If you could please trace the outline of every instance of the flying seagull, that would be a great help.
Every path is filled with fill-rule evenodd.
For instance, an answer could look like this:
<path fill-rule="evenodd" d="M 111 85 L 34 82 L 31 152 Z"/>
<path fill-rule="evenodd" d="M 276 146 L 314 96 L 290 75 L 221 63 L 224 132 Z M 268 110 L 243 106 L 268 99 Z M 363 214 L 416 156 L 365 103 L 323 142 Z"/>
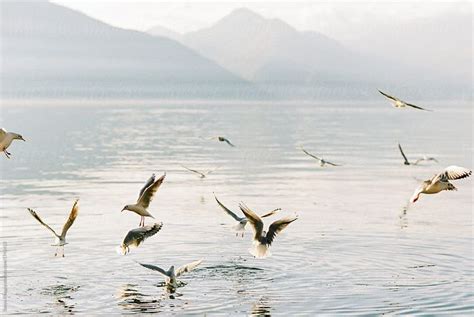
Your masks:
<path fill-rule="evenodd" d="M 410 163 L 405 154 L 400 144 L 401 143 L 398 143 L 398 147 L 402 156 L 404 159 L 404 165 L 418 165 L 420 162 L 425 161 L 434 161 L 438 164 L 438 160 L 433 157 L 424 156 L 413 163 Z"/>
<path fill-rule="evenodd" d="M 156 223 L 154 224 L 141 227 L 130 230 L 125 237 L 122 243 L 119 247 L 118 252 L 124 255 L 130 252 L 130 246 L 137 247 L 146 239 L 154 235 L 159 231 L 160 231 L 163 225 L 162 223 Z"/>
<path fill-rule="evenodd" d="M 215 199 L 219 206 L 229 215 L 237 221 L 237 224 L 233 227 L 236 231 L 236 235 L 237 237 L 240 231 L 242 237 L 244 236 L 245 228 L 248 222 L 248 221 L 247 217 L 240 217 L 238 216 L 233 212 L 221 203 L 218 199 L 214 194 Z M 277 208 L 261 216 L 263 218 L 268 217 L 272 215 L 281 210 L 281 208 Z"/>
<path fill-rule="evenodd" d="M 450 166 L 440 173 L 435 175 L 430 179 L 423 182 L 415 191 L 411 199 L 411 202 L 414 203 L 418 200 L 421 194 L 435 194 L 440 192 L 444 190 L 458 190 L 449 180 L 456 180 L 468 177 L 472 174 L 471 170 L 462 167 L 456 166 Z"/>
<path fill-rule="evenodd" d="M 217 168 L 213 170 L 209 170 L 205 172 L 201 172 L 197 170 L 193 169 L 191 169 L 183 165 L 181 165 L 183 168 L 198 175 L 201 178 L 206 178 L 206 176 L 212 173 L 218 169 L 219 168 Z"/>
<path fill-rule="evenodd" d="M 229 146 L 234 147 L 236 146 L 230 142 L 230 140 L 224 137 L 220 136 L 215 136 L 217 137 L 212 137 L 209 139 L 216 139 L 220 142 L 226 142 Z"/>
<path fill-rule="evenodd" d="M 122 210 L 122 212 L 125 210 L 132 211 L 136 213 L 141 216 L 141 220 L 139 226 L 145 226 L 145 217 L 149 217 L 154 218 L 147 210 L 156 192 L 160 186 L 163 182 L 166 175 L 166 172 L 161 177 L 155 180 L 155 174 L 153 174 L 147 181 L 144 186 L 140 191 L 139 196 L 137 203 L 133 204 L 125 205 Z"/>
<path fill-rule="evenodd" d="M 41 224 L 45 227 L 52 232 L 55 237 L 55 243 L 52 245 L 57 247 L 55 254 L 56 257 L 60 255 L 64 258 L 64 245 L 67 245 L 66 239 L 66 235 L 68 231 L 74 222 L 77 216 L 79 208 L 78 204 L 78 200 L 76 200 L 73 205 L 72 209 L 66 222 L 63 227 L 60 235 L 57 234 L 50 226 L 43 222 L 37 213 L 32 209 L 28 208 L 28 210 L 33 217 Z"/>
<path fill-rule="evenodd" d="M 0 128 L 0 148 L 4 153 L 7 158 L 10 158 L 11 154 L 11 153 L 7 151 L 7 149 L 11 144 L 13 140 L 20 140 L 25 141 L 23 137 L 19 134 L 11 132 L 7 132 L 4 128 Z"/>
<path fill-rule="evenodd" d="M 433 110 L 426 109 L 403 101 L 395 97 L 389 95 L 379 90 L 378 90 L 382 95 L 389 99 L 392 104 L 395 108 L 404 108 L 408 106 L 409 107 L 415 108 L 420 110 L 431 111 Z"/>
<path fill-rule="evenodd" d="M 166 277 L 166 285 L 169 290 L 173 291 L 178 288 L 178 284 L 177 277 L 180 277 L 182 274 L 193 271 L 197 266 L 201 264 L 203 260 L 201 259 L 182 266 L 175 270 L 175 266 L 171 266 L 167 271 L 155 265 L 139 263 L 140 265 L 144 267 L 152 270 L 157 271 L 162 274 Z"/>
<path fill-rule="evenodd" d="M 320 162 L 320 166 L 323 167 L 327 164 L 329 165 L 336 166 L 341 166 L 341 165 L 330 162 L 316 156 L 310 153 L 303 148 L 300 149 L 307 155 L 319 161 Z"/>
<path fill-rule="evenodd" d="M 245 215 L 252 226 L 254 231 L 254 235 L 253 248 L 248 251 L 256 258 L 263 258 L 272 254 L 268 250 L 276 235 L 294 221 L 297 220 L 297 216 L 291 217 L 286 217 L 281 219 L 274 222 L 269 226 L 268 233 L 263 230 L 264 225 L 260 217 L 242 203 L 239 206 L 242 211 Z"/>

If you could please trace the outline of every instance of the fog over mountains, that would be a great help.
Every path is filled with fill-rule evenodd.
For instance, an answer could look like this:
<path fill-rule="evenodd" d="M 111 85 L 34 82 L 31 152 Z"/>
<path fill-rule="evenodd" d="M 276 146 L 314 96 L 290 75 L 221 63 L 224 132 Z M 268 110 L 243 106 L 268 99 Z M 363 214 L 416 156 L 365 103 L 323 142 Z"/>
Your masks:
<path fill-rule="evenodd" d="M 248 87 L 246 82 L 218 65 L 177 42 L 163 37 L 154 37 L 141 32 L 126 30 L 113 27 L 75 11 L 56 5 L 45 2 L 8 2 L 1 3 L 2 61 L 2 95 L 8 97 L 73 97 L 77 96 L 106 97 L 110 96 L 136 98 L 151 97 L 176 98 L 185 97 L 212 97 L 221 93 L 237 96 L 240 86 Z M 214 88 L 217 84 L 228 87 L 219 93 Z"/>
<path fill-rule="evenodd" d="M 341 43 L 320 33 L 312 31 L 301 32 L 279 19 L 267 19 L 247 9 L 237 9 L 210 27 L 181 35 L 158 24 L 146 33 L 113 27 L 73 10 L 46 2 L 9 2 L 1 2 L 1 95 L 6 98 L 70 98 L 79 97 L 102 98 L 245 98 L 249 99 L 296 98 L 328 98 L 333 99 L 356 98 L 374 98 L 377 87 L 395 93 L 403 92 L 415 96 L 470 98 L 472 91 L 472 61 L 471 16 L 467 14 L 450 21 L 450 17 L 438 17 L 395 28 L 360 34 L 360 41 Z"/>

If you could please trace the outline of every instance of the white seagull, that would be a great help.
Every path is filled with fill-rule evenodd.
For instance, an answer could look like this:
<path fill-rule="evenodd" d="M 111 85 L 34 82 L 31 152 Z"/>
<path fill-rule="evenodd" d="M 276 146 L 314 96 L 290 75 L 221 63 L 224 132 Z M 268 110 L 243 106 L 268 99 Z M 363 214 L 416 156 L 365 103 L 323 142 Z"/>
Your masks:
<path fill-rule="evenodd" d="M 0 128 L 0 150 L 4 152 L 5 156 L 10 159 L 11 153 L 7 151 L 7 149 L 11 144 L 13 140 L 20 140 L 25 141 L 22 135 L 15 133 L 11 132 L 7 132 L 4 128 Z"/>
<path fill-rule="evenodd" d="M 404 165 L 418 165 L 420 162 L 425 161 L 434 161 L 439 164 L 438 160 L 433 157 L 429 157 L 425 155 L 421 158 L 416 160 L 414 163 L 410 163 L 401 146 L 399 142 L 398 145 L 398 147 L 401 154 L 404 159 Z"/>
<path fill-rule="evenodd" d="M 156 224 L 141 227 L 134 229 L 130 230 L 125 237 L 122 243 L 119 247 L 118 252 L 124 255 L 130 252 L 130 246 L 137 247 L 146 239 L 154 235 L 159 231 L 160 231 L 163 225 L 162 223 L 154 223 Z"/>
<path fill-rule="evenodd" d="M 72 225 L 77 217 L 79 208 L 78 204 L 78 200 L 76 200 L 73 205 L 72 209 L 66 222 L 63 227 L 62 231 L 60 235 L 55 232 L 51 227 L 44 223 L 37 213 L 33 209 L 28 208 L 28 210 L 33 217 L 41 224 L 45 227 L 52 232 L 55 237 L 55 242 L 52 246 L 57 246 L 56 253 L 55 251 L 55 256 L 62 255 L 64 258 L 64 245 L 67 245 L 66 239 L 66 235 L 69 229 Z"/>
<path fill-rule="evenodd" d="M 381 94 L 390 100 L 390 101 L 395 108 L 404 108 L 408 106 L 416 109 L 427 111 L 431 111 L 433 110 L 426 109 L 403 101 L 398 98 L 389 95 L 379 90 L 378 90 L 380 94 Z"/>
<path fill-rule="evenodd" d="M 336 166 L 342 166 L 338 164 L 337 164 L 327 161 L 322 158 L 320 158 L 308 152 L 303 148 L 300 149 L 307 155 L 319 161 L 320 162 L 320 166 L 323 167 L 327 164 L 329 165 Z"/>
<path fill-rule="evenodd" d="M 206 178 L 206 176 L 212 173 L 218 169 L 219 168 L 217 168 L 213 170 L 209 170 L 205 172 L 201 172 L 197 170 L 193 169 L 191 169 L 183 165 L 181 165 L 183 168 L 198 175 L 201 178 Z"/>
<path fill-rule="evenodd" d="M 471 170 L 462 167 L 456 166 L 450 166 L 440 173 L 435 175 L 430 179 L 423 182 L 415 191 L 411 198 L 411 202 L 414 203 L 419 199 L 420 194 L 435 194 L 445 190 L 458 190 L 449 180 L 456 180 L 468 177 L 472 174 Z"/>
<path fill-rule="evenodd" d="M 149 269 L 156 271 L 162 274 L 166 277 L 166 285 L 169 290 L 174 290 L 178 288 L 178 284 L 177 277 L 179 277 L 183 274 L 190 271 L 194 270 L 197 266 L 201 264 L 203 260 L 201 259 L 182 266 L 175 270 L 175 266 L 171 266 L 167 271 L 157 266 L 149 264 L 138 263 L 142 266 Z"/>
<path fill-rule="evenodd" d="M 297 220 L 297 216 L 291 217 L 286 217 L 281 219 L 274 222 L 269 226 L 268 233 L 263 230 L 264 225 L 260 217 L 246 206 L 242 202 L 239 206 L 242 211 L 248 219 L 252 226 L 254 231 L 254 235 L 253 248 L 249 250 L 250 254 L 257 258 L 263 258 L 271 255 L 268 249 L 271 245 L 276 235 L 294 221 Z"/>
<path fill-rule="evenodd" d="M 142 189 L 141 189 L 137 203 L 125 205 L 122 210 L 122 212 L 125 210 L 132 211 L 136 213 L 141 216 L 141 220 L 139 226 L 145 226 L 145 217 L 149 217 L 154 218 L 147 210 L 157 190 L 163 182 L 166 175 L 166 173 L 159 178 L 155 180 L 155 174 L 153 174 L 147 181 Z"/>
<path fill-rule="evenodd" d="M 216 139 L 220 142 L 226 142 L 229 146 L 234 147 L 236 146 L 230 142 L 230 140 L 225 137 L 219 136 L 215 136 L 217 137 L 212 137 L 209 139 Z"/>
<path fill-rule="evenodd" d="M 248 221 L 247 217 L 240 217 L 238 216 L 233 212 L 221 203 L 218 199 L 214 194 L 215 199 L 219 206 L 229 215 L 235 220 L 237 221 L 237 223 L 233 228 L 236 232 L 236 236 L 238 236 L 240 231 L 242 237 L 244 237 L 245 228 L 248 222 Z M 277 208 L 261 216 L 263 218 L 268 217 L 272 215 L 281 210 L 281 208 Z"/>

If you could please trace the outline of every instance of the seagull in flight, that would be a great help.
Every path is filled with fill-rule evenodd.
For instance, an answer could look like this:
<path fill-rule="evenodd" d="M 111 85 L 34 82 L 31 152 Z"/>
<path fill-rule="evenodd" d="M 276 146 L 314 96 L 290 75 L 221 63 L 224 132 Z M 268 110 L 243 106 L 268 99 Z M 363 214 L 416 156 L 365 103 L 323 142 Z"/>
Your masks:
<path fill-rule="evenodd" d="M 248 222 L 248 221 L 247 217 L 240 217 L 238 216 L 219 201 L 215 194 L 214 195 L 215 199 L 219 206 L 238 223 L 232 228 L 234 228 L 236 232 L 236 236 L 238 236 L 240 231 L 242 237 L 244 237 L 245 228 Z M 268 217 L 272 215 L 281 210 L 281 208 L 277 208 L 261 216 L 263 218 Z"/>
<path fill-rule="evenodd" d="M 178 284 L 177 277 L 179 277 L 185 273 L 190 272 L 196 268 L 197 266 L 201 264 L 203 260 L 202 259 L 187 264 L 182 266 L 175 270 L 175 266 L 171 266 L 167 271 L 157 266 L 149 264 L 145 264 L 137 262 L 139 264 L 144 267 L 158 272 L 162 274 L 167 278 L 165 282 L 168 290 L 173 291 L 178 288 Z"/>
<path fill-rule="evenodd" d="M 20 140 L 25 141 L 23 137 L 19 134 L 11 132 L 7 132 L 4 128 L 0 128 L 0 150 L 4 152 L 5 156 L 10 159 L 11 153 L 7 151 L 7 149 L 11 144 L 13 140 Z"/>
<path fill-rule="evenodd" d="M 411 202 L 414 203 L 418 200 L 421 194 L 436 194 L 440 192 L 446 190 L 450 191 L 458 189 L 452 184 L 448 181 L 452 180 L 456 180 L 461 179 L 468 177 L 472 174 L 471 170 L 462 167 L 456 166 L 449 166 L 439 173 L 435 175 L 430 179 L 423 182 L 415 191 L 411 198 Z"/>
<path fill-rule="evenodd" d="M 327 161 L 322 158 L 320 158 L 310 153 L 303 148 L 300 149 L 307 155 L 319 161 L 320 162 L 320 166 L 323 167 L 327 164 L 329 165 L 336 166 L 342 166 L 338 164 L 337 164 Z"/>
<path fill-rule="evenodd" d="M 141 227 L 130 230 L 125 237 L 122 243 L 119 247 L 118 252 L 124 255 L 130 252 L 130 246 L 137 247 L 146 239 L 154 235 L 162 229 L 163 223 L 156 223 L 154 224 Z"/>
<path fill-rule="evenodd" d="M 149 217 L 154 218 L 147 210 L 156 192 L 160 186 L 163 182 L 166 175 L 166 172 L 159 178 L 157 180 L 154 173 L 147 181 L 144 186 L 140 191 L 138 201 L 134 204 L 128 204 L 123 207 L 122 212 L 126 210 L 134 212 L 141 216 L 141 220 L 139 226 L 143 227 L 145 224 L 145 217 Z"/>
<path fill-rule="evenodd" d="M 191 169 L 183 165 L 181 165 L 183 168 L 198 175 L 201 178 L 206 178 L 206 176 L 212 173 L 218 169 L 218 168 L 211 170 L 209 170 L 205 172 L 201 172 L 197 170 L 193 169 Z"/>
<path fill-rule="evenodd" d="M 28 208 L 28 210 L 33 217 L 41 224 L 50 231 L 55 237 L 55 243 L 52 245 L 57 247 L 55 254 L 56 257 L 60 255 L 64 258 L 64 245 L 67 245 L 66 239 L 66 235 L 68 231 L 74 222 L 78 214 L 79 207 L 78 204 L 78 200 L 76 200 L 73 205 L 68 218 L 62 229 L 61 234 L 57 234 L 51 227 L 44 222 L 42 220 L 36 212 L 32 209 Z"/>
<path fill-rule="evenodd" d="M 425 161 L 434 161 L 438 164 L 438 160 L 433 157 L 424 156 L 413 163 L 410 163 L 405 154 L 400 144 L 401 143 L 398 143 L 398 147 L 401 154 L 404 159 L 404 165 L 418 165 L 420 162 Z"/>
<path fill-rule="evenodd" d="M 224 137 L 220 136 L 215 136 L 217 137 L 212 137 L 209 139 L 216 139 L 220 142 L 226 142 L 229 146 L 234 147 L 236 146 L 230 142 L 230 140 Z"/>
<path fill-rule="evenodd" d="M 388 98 L 395 108 L 401 108 L 410 107 L 421 110 L 427 111 L 431 111 L 433 110 L 426 109 L 403 101 L 395 97 L 389 95 L 379 90 L 378 90 L 380 94 L 381 94 L 387 98 Z"/>
<path fill-rule="evenodd" d="M 268 249 L 271 245 L 276 235 L 284 229 L 291 223 L 297 220 L 297 216 L 291 217 L 286 217 L 276 221 L 272 223 L 269 227 L 268 232 L 263 231 L 264 224 L 259 216 L 242 203 L 239 206 L 242 211 L 245 215 L 252 226 L 254 231 L 254 235 L 253 248 L 248 251 L 256 258 L 263 258 L 271 255 Z"/>

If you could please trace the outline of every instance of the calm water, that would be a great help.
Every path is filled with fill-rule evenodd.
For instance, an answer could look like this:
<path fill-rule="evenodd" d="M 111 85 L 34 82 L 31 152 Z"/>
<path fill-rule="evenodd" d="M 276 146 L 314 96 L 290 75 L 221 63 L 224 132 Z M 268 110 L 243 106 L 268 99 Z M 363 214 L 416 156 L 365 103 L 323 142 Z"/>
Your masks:
<path fill-rule="evenodd" d="M 1 206 L 2 240 L 7 242 L 7 313 L 100 313 L 123 314 L 149 312 L 196 314 L 277 315 L 326 313 L 469 314 L 474 310 L 472 178 L 455 182 L 460 191 L 423 197 L 403 215 L 402 211 L 417 184 L 415 178 L 427 178 L 450 164 L 472 167 L 472 104 L 429 104 L 436 112 L 398 111 L 383 101 L 364 105 L 343 103 L 270 105 L 256 104 L 141 104 L 114 106 L 2 106 L 0 124 L 9 130 L 22 133 L 28 142 L 11 145 L 12 160 L 1 159 Z M 300 218 L 277 237 L 271 249 L 273 256 L 262 260 L 254 259 L 248 252 L 251 242 L 250 230 L 243 239 L 231 232 L 232 219 L 222 212 L 213 199 L 213 192 L 234 211 L 241 200 L 260 212 L 279 207 L 284 210 L 268 222 L 295 211 Z M 138 225 L 139 217 L 131 213 L 119 213 L 123 205 L 134 201 L 143 183 L 152 172 L 168 175 L 149 209 L 164 226 L 160 232 L 125 257 L 114 252 L 128 230 Z M 46 222 L 59 229 L 64 223 L 73 201 L 80 196 L 80 215 L 69 232 L 65 258 L 55 258 L 52 236 L 30 216 L 25 208 L 34 207 Z M 161 285 L 162 276 L 137 265 L 137 261 L 163 266 L 178 265 L 204 258 L 203 266 L 182 278 L 186 285 L 170 296 Z M 423 154 L 435 155 L 441 163 L 404 167 L 396 146 L 399 140 L 412 160 Z M 298 148 L 302 144 L 307 150 L 345 166 L 321 168 Z M 180 164 L 201 170 L 220 168 L 204 180 L 184 170 Z M 237 147 L 205 139 L 216 135 L 226 135 Z"/>

